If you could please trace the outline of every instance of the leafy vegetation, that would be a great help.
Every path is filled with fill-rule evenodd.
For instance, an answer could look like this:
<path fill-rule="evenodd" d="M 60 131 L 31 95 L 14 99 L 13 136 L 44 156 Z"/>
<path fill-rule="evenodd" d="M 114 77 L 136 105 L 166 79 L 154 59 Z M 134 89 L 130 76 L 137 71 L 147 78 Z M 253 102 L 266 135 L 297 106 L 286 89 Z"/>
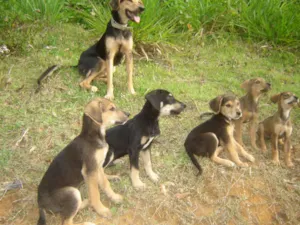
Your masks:
<path fill-rule="evenodd" d="M 285 45 L 294 48 L 300 47 L 300 7 L 299 1 L 295 0 L 270 0 L 266 1 L 256 0 L 232 0 L 228 1 L 212 0 L 144 0 L 146 7 L 146 11 L 142 16 L 142 20 L 141 24 L 132 24 L 137 42 L 148 43 L 175 43 L 179 40 L 188 40 L 189 37 L 200 33 L 209 35 L 222 32 L 228 32 L 233 33 L 244 38 L 268 42 L 275 45 Z M 99 34 L 104 30 L 109 19 L 110 10 L 109 5 L 109 0 L 102 1 L 98 0 L 26 0 L 22 1 L 12 0 L 5 0 L 0 9 L 4 12 L 0 17 L 1 18 L 0 27 L 5 28 L 17 27 L 25 23 L 30 23 L 40 21 L 44 24 L 45 23 L 54 25 L 60 22 L 78 23 L 88 29 L 92 29 Z"/>

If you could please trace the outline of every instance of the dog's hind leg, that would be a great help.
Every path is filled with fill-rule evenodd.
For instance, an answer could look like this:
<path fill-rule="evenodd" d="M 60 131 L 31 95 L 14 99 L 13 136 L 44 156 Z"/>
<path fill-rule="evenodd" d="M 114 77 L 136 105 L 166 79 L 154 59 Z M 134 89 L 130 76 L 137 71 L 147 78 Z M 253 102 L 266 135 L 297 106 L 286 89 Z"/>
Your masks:
<path fill-rule="evenodd" d="M 250 161 L 250 162 L 254 162 L 255 160 L 255 158 L 244 149 L 239 143 L 235 141 L 237 151 L 244 157 Z"/>
<path fill-rule="evenodd" d="M 223 165 L 227 167 L 234 167 L 235 165 L 235 163 L 229 160 L 225 159 L 223 159 L 218 156 L 221 151 L 223 151 L 223 147 L 221 146 L 217 147 L 217 148 L 214 153 L 211 157 L 211 160 L 219 164 Z"/>
<path fill-rule="evenodd" d="M 78 189 L 73 187 L 66 187 L 56 191 L 53 195 L 53 202 L 55 202 L 60 209 L 59 212 L 61 216 L 63 225 L 73 225 L 73 219 L 81 207 L 82 206 L 82 202 L 81 195 Z M 94 223 L 86 222 L 85 223 L 77 224 L 80 225 L 94 225 Z"/>
<path fill-rule="evenodd" d="M 99 89 L 95 86 L 93 86 L 90 84 L 93 80 L 94 79 L 99 75 L 99 72 L 91 72 L 91 70 L 87 76 L 88 77 L 84 79 L 80 84 L 81 87 L 87 90 L 91 90 L 93 92 L 97 92 L 98 90 Z"/>
<path fill-rule="evenodd" d="M 131 51 L 129 51 L 125 53 L 126 62 L 126 66 L 128 77 L 128 90 L 131 94 L 135 94 L 136 93 L 133 86 L 133 56 Z"/>

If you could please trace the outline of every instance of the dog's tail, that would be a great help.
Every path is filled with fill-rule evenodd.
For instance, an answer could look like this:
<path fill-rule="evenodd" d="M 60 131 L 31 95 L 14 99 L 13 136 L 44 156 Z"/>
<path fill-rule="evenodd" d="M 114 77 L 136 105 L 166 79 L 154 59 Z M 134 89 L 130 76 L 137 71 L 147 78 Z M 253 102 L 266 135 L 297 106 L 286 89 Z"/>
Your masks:
<path fill-rule="evenodd" d="M 54 72 L 60 68 L 61 67 L 57 65 L 53 65 L 53 66 L 48 67 L 46 71 L 44 71 L 38 79 L 37 81 L 38 85 L 41 85 L 42 80 L 44 80 L 44 79 L 52 74 L 54 73 L 52 72 Z"/>
<path fill-rule="evenodd" d="M 45 210 L 41 208 L 39 208 L 39 218 L 37 224 L 38 225 L 46 225 L 46 219 Z"/>
<path fill-rule="evenodd" d="M 214 115 L 216 113 L 210 112 L 205 112 L 201 114 L 200 115 L 200 119 L 204 119 L 206 117 Z"/>
<path fill-rule="evenodd" d="M 189 151 L 187 151 L 187 153 L 191 160 L 194 165 L 195 165 L 199 172 L 198 172 L 197 176 L 200 176 L 201 175 L 203 171 L 199 163 L 193 153 Z"/>

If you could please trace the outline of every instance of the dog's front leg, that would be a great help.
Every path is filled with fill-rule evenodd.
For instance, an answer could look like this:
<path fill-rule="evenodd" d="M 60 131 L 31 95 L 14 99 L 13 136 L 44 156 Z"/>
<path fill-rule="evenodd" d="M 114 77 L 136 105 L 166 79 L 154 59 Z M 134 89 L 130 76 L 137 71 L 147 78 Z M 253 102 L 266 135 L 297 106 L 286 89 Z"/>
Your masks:
<path fill-rule="evenodd" d="M 107 76 L 107 95 L 106 93 L 105 98 L 110 99 L 110 100 L 114 99 L 113 75 L 113 70 L 114 64 L 113 66 L 114 61 L 115 53 L 114 49 L 111 49 L 111 50 L 108 54 L 106 62 Z"/>
<path fill-rule="evenodd" d="M 100 195 L 99 188 L 98 183 L 99 185 L 99 174 L 97 168 L 96 170 L 88 173 L 89 174 L 84 173 L 83 176 L 88 188 L 89 202 L 90 204 L 96 212 L 100 215 L 104 217 L 111 217 L 112 215 L 109 209 L 102 204 L 100 200 Z"/>
<path fill-rule="evenodd" d="M 276 165 L 280 165 L 279 157 L 278 146 L 278 135 L 276 134 L 272 134 L 271 138 L 272 150 L 272 162 Z"/>
<path fill-rule="evenodd" d="M 235 142 L 232 140 L 230 140 L 228 144 L 227 143 L 226 148 L 229 152 L 233 162 L 234 162 L 239 166 L 244 167 L 248 167 L 248 164 L 241 161 L 239 158 L 237 151 Z"/>
<path fill-rule="evenodd" d="M 151 156 L 150 150 L 143 150 L 140 152 L 144 165 L 144 169 L 145 167 L 146 172 L 149 177 L 153 182 L 157 182 L 159 178 L 159 177 L 155 172 L 154 173 L 152 169 Z"/>
<path fill-rule="evenodd" d="M 125 55 L 126 61 L 126 68 L 128 76 L 128 90 L 131 94 L 135 94 L 135 91 L 133 85 L 133 58 L 132 51 L 128 51 L 130 50 L 126 51 Z"/>
<path fill-rule="evenodd" d="M 130 160 L 131 173 L 130 175 L 132 183 L 135 188 L 144 188 L 147 186 L 140 180 L 139 173 L 139 152 L 136 148 L 135 150 L 130 150 L 129 154 Z"/>
<path fill-rule="evenodd" d="M 107 178 L 104 172 L 103 168 L 100 167 L 99 170 L 98 174 L 99 176 L 99 185 L 104 191 L 110 199 L 116 203 L 121 203 L 123 199 L 123 197 L 121 195 L 117 194 L 113 191 Z"/>
<path fill-rule="evenodd" d="M 254 162 L 255 160 L 255 158 L 244 149 L 242 145 L 241 145 L 237 142 L 235 140 L 236 148 L 240 154 L 251 162 Z"/>
<path fill-rule="evenodd" d="M 249 130 L 250 136 L 251 146 L 256 150 L 258 150 L 258 148 L 256 144 L 256 129 L 257 131 L 258 118 L 257 114 L 254 114 L 253 117 L 252 121 L 250 121 Z"/>
<path fill-rule="evenodd" d="M 289 167 L 293 167 L 295 165 L 292 163 L 291 156 L 291 145 L 290 136 L 286 135 L 284 144 L 285 160 L 287 166 Z"/>

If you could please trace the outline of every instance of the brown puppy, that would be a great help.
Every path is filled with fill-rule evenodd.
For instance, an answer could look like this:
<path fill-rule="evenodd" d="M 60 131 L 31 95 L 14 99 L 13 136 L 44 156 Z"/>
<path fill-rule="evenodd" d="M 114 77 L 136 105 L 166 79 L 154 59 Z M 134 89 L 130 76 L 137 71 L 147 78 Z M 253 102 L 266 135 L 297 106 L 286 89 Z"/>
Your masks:
<path fill-rule="evenodd" d="M 96 98 L 86 105 L 84 110 L 82 130 L 79 136 L 78 136 L 55 157 L 42 179 L 38 189 L 38 198 L 39 212 L 40 216 L 38 221 L 38 225 L 42 225 L 46 224 L 45 210 L 60 214 L 62 218 L 62 225 L 73 225 L 73 219 L 79 210 L 89 205 L 100 215 L 106 217 L 112 216 L 110 210 L 103 205 L 100 200 L 99 186 L 102 188 L 109 198 L 115 202 L 122 202 L 122 196 L 116 193 L 111 189 L 110 184 L 105 175 L 103 169 L 103 165 L 108 149 L 108 145 L 105 140 L 105 133 L 106 127 L 115 124 L 124 123 L 128 118 L 128 114 L 122 111 L 117 109 L 113 103 L 106 99 Z M 87 183 L 89 199 L 82 201 L 81 195 L 77 187 L 83 182 Z M 93 223 L 86 222 L 81 225 L 92 225 Z"/>
<path fill-rule="evenodd" d="M 241 87 L 247 91 L 246 95 L 240 98 L 241 107 L 243 116 L 239 119 L 234 121 L 235 125 L 235 138 L 239 144 L 244 146 L 242 138 L 243 128 L 243 123 L 250 123 L 249 128 L 249 133 L 252 147 L 258 150 L 256 143 L 256 133 L 258 122 L 258 109 L 259 99 L 263 93 L 268 92 L 271 88 L 271 84 L 266 82 L 263 78 L 253 78 L 246 81 L 242 83 Z"/>
<path fill-rule="evenodd" d="M 130 93 L 134 94 L 133 80 L 132 76 L 133 72 L 133 58 L 132 54 L 133 44 L 133 39 L 131 30 L 128 24 L 130 20 L 137 23 L 141 22 L 139 14 L 145 10 L 144 6 L 141 0 L 111 0 L 112 14 L 112 18 L 108 24 L 105 32 L 99 41 L 81 54 L 78 65 L 79 72 L 87 77 L 80 83 L 81 87 L 95 91 L 99 90 L 95 86 L 91 86 L 91 82 L 97 77 L 107 81 L 107 93 L 105 97 L 109 99 L 114 99 L 113 86 L 113 76 L 114 66 L 120 64 L 123 57 L 125 54 L 126 64 L 126 68 L 128 76 L 128 89 Z"/>
<path fill-rule="evenodd" d="M 261 148 L 263 152 L 267 152 L 267 148 L 265 142 L 265 137 L 271 138 L 272 152 L 272 160 L 274 164 L 279 165 L 280 163 L 279 159 L 278 144 L 279 139 L 284 138 L 284 143 L 285 161 L 287 166 L 292 167 L 293 165 L 291 158 L 291 140 L 290 140 L 292 132 L 292 123 L 290 117 L 290 113 L 291 109 L 299 104 L 299 99 L 291 92 L 283 92 L 278 94 L 271 97 L 271 101 L 278 104 L 278 111 L 274 115 L 267 118 L 259 124 L 258 133 L 260 140 Z"/>
<path fill-rule="evenodd" d="M 236 164 L 242 167 L 246 167 L 249 165 L 240 160 L 238 154 L 239 153 L 253 163 L 255 161 L 254 157 L 245 151 L 243 147 L 233 137 L 234 127 L 233 120 L 239 119 L 242 115 L 239 99 L 235 96 L 231 95 L 221 95 L 210 101 L 209 106 L 216 114 L 206 121 L 193 129 L 189 134 L 184 144 L 186 150 L 193 163 L 197 168 L 200 174 L 202 173 L 202 169 L 194 155 L 210 157 L 211 160 L 217 163 L 227 166 L 234 166 Z M 227 150 L 230 154 L 232 161 L 218 157 L 219 153 L 224 150 Z"/>

